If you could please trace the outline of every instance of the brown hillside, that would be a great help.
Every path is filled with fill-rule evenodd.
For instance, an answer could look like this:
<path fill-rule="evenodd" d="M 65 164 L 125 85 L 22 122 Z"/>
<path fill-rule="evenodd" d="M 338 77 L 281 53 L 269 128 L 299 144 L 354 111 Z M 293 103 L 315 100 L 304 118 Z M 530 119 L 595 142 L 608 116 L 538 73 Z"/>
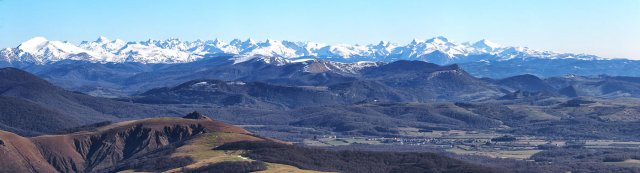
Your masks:
<path fill-rule="evenodd" d="M 43 156 L 39 151 L 37 147 L 30 139 L 19 136 L 9 132 L 0 131 L 0 168 L 2 168 L 1 172 L 55 172 L 55 168 L 49 164 Z"/>
<path fill-rule="evenodd" d="M 0 131 L 0 172 L 112 172 L 115 166 L 125 160 L 145 155 L 172 146 L 177 147 L 188 141 L 210 133 L 224 134 L 233 138 L 218 141 L 219 145 L 229 142 L 239 141 L 233 139 L 236 135 L 239 139 L 265 140 L 254 136 L 244 129 L 209 119 L 159 118 L 122 122 L 101 127 L 91 130 L 62 135 L 50 135 L 27 138 L 19 136 L 9 132 Z"/>

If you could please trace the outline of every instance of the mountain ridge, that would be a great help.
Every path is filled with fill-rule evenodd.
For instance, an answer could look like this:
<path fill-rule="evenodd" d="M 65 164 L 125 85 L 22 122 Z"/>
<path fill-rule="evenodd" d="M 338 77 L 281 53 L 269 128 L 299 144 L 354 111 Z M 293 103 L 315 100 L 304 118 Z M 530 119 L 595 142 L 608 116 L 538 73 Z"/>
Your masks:
<path fill-rule="evenodd" d="M 77 92 L 69 91 L 54 85 L 30 73 L 14 68 L 0 68 L 0 109 L 5 110 L 0 112 L 0 127 L 22 135 L 37 135 L 55 132 L 72 127 L 86 124 L 93 123 L 138 117 L 143 114 L 140 112 L 152 111 L 159 115 L 177 115 L 167 110 L 163 110 L 159 107 L 150 105 L 133 104 L 126 102 L 91 96 Z"/>
<path fill-rule="evenodd" d="M 388 62 L 396 60 L 421 60 L 441 64 L 459 63 L 479 60 L 473 57 L 480 55 L 491 55 L 487 60 L 500 60 L 535 58 L 552 59 L 563 58 L 589 60 L 605 59 L 594 55 L 563 53 L 557 53 L 549 51 L 541 51 L 524 47 L 502 46 L 485 39 L 475 42 L 458 43 L 441 36 L 428 39 L 424 41 L 415 39 L 411 42 L 405 45 L 383 41 L 377 44 L 362 45 L 358 44 L 332 44 L 268 39 L 264 41 L 256 41 L 252 39 L 243 40 L 235 39 L 227 43 L 219 39 L 211 40 L 182 41 L 175 38 L 163 40 L 132 41 L 128 42 L 118 39 L 112 40 L 101 36 L 94 41 L 82 41 L 78 46 L 65 41 L 50 41 L 43 37 L 35 37 L 26 41 L 14 48 L 7 48 L 0 50 L 0 61 L 10 62 L 26 62 L 38 64 L 46 64 L 63 60 L 78 60 L 103 63 L 113 62 L 117 63 L 128 62 L 151 63 L 183 63 L 196 61 L 203 58 L 207 55 L 234 55 L 244 57 L 266 56 L 271 57 L 280 57 L 290 60 L 309 58 L 316 58 L 342 62 L 375 61 L 381 61 Z"/>

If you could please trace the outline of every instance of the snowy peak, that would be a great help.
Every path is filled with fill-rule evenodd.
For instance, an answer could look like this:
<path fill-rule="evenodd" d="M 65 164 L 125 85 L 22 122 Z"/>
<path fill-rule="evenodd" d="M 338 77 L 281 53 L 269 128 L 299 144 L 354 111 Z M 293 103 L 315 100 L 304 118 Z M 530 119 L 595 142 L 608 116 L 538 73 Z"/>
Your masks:
<path fill-rule="evenodd" d="M 414 38 L 410 43 L 409 45 L 416 45 L 420 43 L 425 42 L 416 38 Z"/>
<path fill-rule="evenodd" d="M 94 53 L 78 47 L 78 46 L 71 44 L 67 42 L 57 41 L 50 41 L 43 37 L 35 37 L 22 43 L 13 51 L 11 55 L 3 55 L 8 57 L 2 59 L 9 59 L 9 61 L 22 61 L 42 64 L 43 63 L 53 62 L 67 59 L 76 60 L 83 60 L 94 61 L 98 60 L 98 56 Z"/>
<path fill-rule="evenodd" d="M 236 55 L 244 59 L 258 56 L 265 57 L 277 57 L 292 60 L 315 58 L 341 62 L 376 61 L 388 62 L 402 59 L 409 60 L 419 60 L 442 64 L 476 61 L 480 59 L 468 58 L 477 55 L 490 55 L 487 60 L 498 61 L 519 58 L 543 58 L 552 59 L 557 58 L 598 59 L 600 58 L 592 55 L 561 53 L 556 53 L 548 51 L 539 51 L 524 47 L 514 47 L 502 46 L 485 39 L 475 42 L 458 43 L 441 36 L 435 37 L 425 40 L 414 39 L 408 44 L 404 45 L 396 44 L 386 41 L 381 41 L 376 44 L 365 45 L 351 44 L 329 44 L 306 42 L 285 41 L 269 39 L 260 42 L 250 38 L 245 40 L 235 39 L 227 43 L 219 39 L 210 40 L 184 41 L 177 38 L 128 42 L 118 39 L 112 40 L 100 35 L 95 41 L 84 41 L 78 45 L 59 41 L 50 41 L 43 37 L 35 37 L 24 42 L 15 48 L 4 49 L 0 51 L 0 61 L 11 61 L 30 62 L 43 64 L 67 59 L 80 60 L 103 63 L 107 62 L 176 63 L 192 62 L 209 55 Z M 282 62 L 278 60 L 268 62 Z"/>
<path fill-rule="evenodd" d="M 212 41 L 207 41 L 207 44 L 209 44 L 220 47 L 223 46 L 227 45 L 227 43 L 220 39 L 217 38 Z"/>
<path fill-rule="evenodd" d="M 378 47 L 388 47 L 391 43 L 387 41 L 380 41 L 378 45 Z"/>
<path fill-rule="evenodd" d="M 49 42 L 46 38 L 42 37 L 35 37 L 33 38 L 28 40 L 22 43 L 18 46 L 18 49 L 28 53 L 34 53 L 41 49 Z"/>
<path fill-rule="evenodd" d="M 243 47 L 247 47 L 251 46 L 256 45 L 257 42 L 251 38 L 248 38 L 248 39 L 241 43 L 242 48 Z"/>
<path fill-rule="evenodd" d="M 94 42 L 101 43 L 106 43 L 111 41 L 107 38 L 103 36 L 101 36 Z"/>
<path fill-rule="evenodd" d="M 450 43 L 448 39 L 442 36 L 437 36 L 439 37 L 436 37 L 429 39 L 425 41 L 426 43 L 439 44 L 445 44 Z"/>
<path fill-rule="evenodd" d="M 479 41 L 478 41 L 472 44 L 471 46 L 474 48 L 482 50 L 486 52 L 491 52 L 500 48 L 502 47 L 500 45 L 490 41 L 486 39 L 484 39 Z"/>

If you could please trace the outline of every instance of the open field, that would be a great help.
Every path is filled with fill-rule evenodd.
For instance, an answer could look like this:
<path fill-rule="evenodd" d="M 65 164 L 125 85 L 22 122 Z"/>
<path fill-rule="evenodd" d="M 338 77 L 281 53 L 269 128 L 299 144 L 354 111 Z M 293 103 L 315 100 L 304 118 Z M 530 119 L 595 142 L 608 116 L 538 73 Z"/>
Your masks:
<path fill-rule="evenodd" d="M 454 149 L 449 149 L 446 151 L 451 152 L 460 155 L 473 155 L 484 156 L 494 158 L 510 158 L 514 159 L 527 160 L 533 155 L 543 150 L 488 150 L 466 150 L 459 148 L 452 148 Z"/>
<path fill-rule="evenodd" d="M 551 139 L 535 136 L 514 136 L 514 141 L 495 141 L 498 137 L 511 136 L 506 134 L 490 131 L 466 131 L 460 130 L 438 131 L 421 132 L 416 128 L 398 128 L 406 137 L 382 138 L 384 137 L 346 136 L 316 136 L 310 139 L 304 139 L 302 143 L 307 146 L 322 147 L 337 147 L 358 144 L 395 146 L 422 146 L 453 153 L 460 155 L 469 155 L 484 156 L 492 158 L 508 158 L 522 160 L 529 160 L 533 154 L 546 150 L 540 146 L 551 147 L 562 147 L 579 145 L 591 149 L 636 149 L 640 148 L 640 142 L 635 141 L 595 140 L 582 140 L 578 141 L 574 140 Z M 619 165 L 633 165 L 633 161 L 632 162 L 616 163 Z"/>
<path fill-rule="evenodd" d="M 633 159 L 629 159 L 621 162 L 605 162 L 605 164 L 616 166 L 625 167 L 631 167 L 640 168 L 640 160 Z"/>
<path fill-rule="evenodd" d="M 255 172 L 258 173 L 323 173 L 319 171 L 307 170 L 300 169 L 296 167 L 288 165 L 273 163 L 267 163 L 267 170 Z"/>
<path fill-rule="evenodd" d="M 351 138 L 327 138 L 307 139 L 303 140 L 303 144 L 309 146 L 323 147 L 338 146 L 346 145 L 359 144 L 365 144 L 376 145 L 380 144 L 380 141 L 373 140 L 362 137 L 355 137 Z"/>

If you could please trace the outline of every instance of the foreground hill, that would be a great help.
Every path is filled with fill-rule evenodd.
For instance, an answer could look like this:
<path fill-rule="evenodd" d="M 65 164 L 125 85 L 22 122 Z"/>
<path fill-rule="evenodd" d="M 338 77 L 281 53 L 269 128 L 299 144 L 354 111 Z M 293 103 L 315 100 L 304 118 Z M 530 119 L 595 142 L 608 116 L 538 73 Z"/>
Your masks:
<path fill-rule="evenodd" d="M 0 131 L 0 172 L 115 172 L 119 171 L 172 172 L 251 172 L 256 171 L 279 172 L 316 172 L 309 170 L 350 172 L 381 172 L 411 170 L 422 170 L 432 172 L 498 172 L 493 168 L 479 166 L 435 154 L 423 153 L 388 153 L 362 152 L 338 152 L 296 147 L 274 140 L 253 135 L 241 128 L 215 121 L 194 112 L 182 118 L 157 118 L 123 122 L 102 126 L 62 135 L 50 135 L 27 138 L 8 132 Z M 362 161 L 349 164 L 344 164 L 355 159 Z M 380 165 L 381 160 L 390 164 Z"/>
<path fill-rule="evenodd" d="M 265 140 L 265 139 L 253 136 L 244 129 L 208 119 L 164 118 L 127 121 L 95 128 L 89 131 L 83 131 L 62 135 L 48 135 L 29 138 L 25 138 L 8 132 L 0 132 L 0 138 L 2 142 L 0 146 L 0 162 L 2 171 L 17 172 L 108 172 L 113 170 L 114 166 L 124 163 L 123 161 L 173 147 L 178 147 L 183 142 L 204 134 L 215 134 L 225 136 L 215 140 L 221 144 L 229 141 L 250 140 Z"/>

